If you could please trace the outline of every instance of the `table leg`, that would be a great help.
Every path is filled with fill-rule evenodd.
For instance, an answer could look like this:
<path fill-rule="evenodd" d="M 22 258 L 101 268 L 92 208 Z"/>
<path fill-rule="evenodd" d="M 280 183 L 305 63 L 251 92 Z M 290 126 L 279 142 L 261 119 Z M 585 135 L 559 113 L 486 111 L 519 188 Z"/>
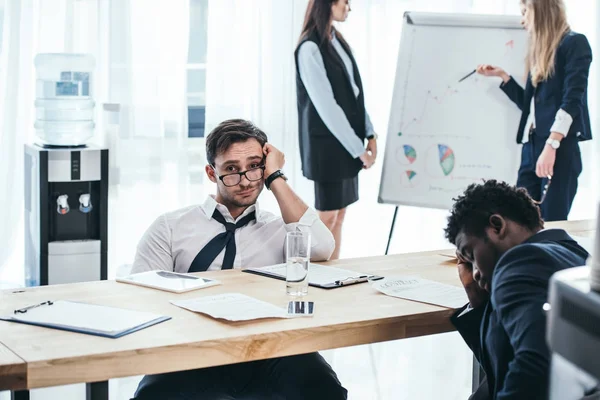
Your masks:
<path fill-rule="evenodd" d="M 99 382 L 86 383 L 86 400 L 109 400 L 109 381 L 103 381 Z"/>
<path fill-rule="evenodd" d="M 29 400 L 30 398 L 29 391 L 27 390 L 23 390 L 21 391 L 11 391 L 11 400 Z"/>

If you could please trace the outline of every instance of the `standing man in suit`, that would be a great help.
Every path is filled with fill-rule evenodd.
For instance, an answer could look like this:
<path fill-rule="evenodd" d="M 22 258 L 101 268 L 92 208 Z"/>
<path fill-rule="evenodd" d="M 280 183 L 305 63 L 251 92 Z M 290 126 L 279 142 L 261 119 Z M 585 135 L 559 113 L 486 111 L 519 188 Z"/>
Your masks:
<path fill-rule="evenodd" d="M 132 271 L 136 273 L 152 270 L 165 270 L 183 273 L 246 268 L 285 263 L 284 249 L 287 232 L 301 231 L 311 234 L 311 261 L 327 260 L 332 253 L 335 245 L 333 236 L 313 209 L 309 208 L 292 189 L 283 173 L 284 154 L 267 142 L 266 134 L 249 121 L 234 119 L 222 122 L 206 137 L 207 177 L 218 186 L 216 196 L 208 196 L 203 203 L 161 215 L 148 229 L 139 243 Z M 138 400 L 263 399 L 315 399 L 342 400 L 347 398 L 347 392 L 328 363 L 317 352 L 201 369 L 144 376 L 134 397 Z M 256 200 L 265 186 L 273 193 L 280 207 L 281 217 L 260 208 Z"/>
<path fill-rule="evenodd" d="M 511 399 L 544 400 L 548 398 L 550 355 L 545 339 L 546 324 L 543 306 L 548 296 L 548 285 L 551 275 L 562 269 L 584 265 L 589 254 L 562 229 L 544 229 L 539 209 L 524 189 L 518 189 L 504 183 L 492 180 L 469 186 L 462 196 L 458 197 L 452 209 L 445 232 L 446 238 L 457 247 L 458 267 L 460 277 L 470 302 L 450 318 L 486 372 L 486 379 L 470 399 Z"/>
<path fill-rule="evenodd" d="M 547 221 L 566 220 L 577 191 L 579 176 L 582 170 L 582 160 L 578 142 L 592 139 L 591 127 L 587 101 L 588 76 L 593 54 L 587 39 L 583 34 L 573 32 L 568 24 L 563 0 L 520 0 L 523 26 L 529 32 L 529 45 L 526 59 L 527 79 L 525 88 L 521 87 L 508 73 L 498 66 L 479 65 L 476 71 L 486 76 L 496 76 L 502 79 L 501 88 L 506 94 L 522 111 L 516 139 L 518 144 L 523 143 L 517 186 L 527 189 L 532 198 L 539 202 L 543 219 Z"/>

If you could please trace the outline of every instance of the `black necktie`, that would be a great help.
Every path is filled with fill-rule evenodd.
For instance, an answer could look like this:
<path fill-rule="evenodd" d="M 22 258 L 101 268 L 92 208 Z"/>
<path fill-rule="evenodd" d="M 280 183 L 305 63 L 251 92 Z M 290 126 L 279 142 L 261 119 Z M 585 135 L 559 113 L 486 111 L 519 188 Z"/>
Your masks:
<path fill-rule="evenodd" d="M 255 219 L 255 211 L 251 212 L 236 223 L 231 223 L 227 222 L 220 212 L 215 209 L 212 218 L 224 225 L 226 229 L 226 231 L 217 235 L 197 254 L 192 263 L 188 272 L 199 272 L 206 271 L 210 266 L 214 260 L 221 252 L 225 248 L 225 252 L 222 269 L 232 269 L 236 253 L 235 230 L 244 226 Z"/>

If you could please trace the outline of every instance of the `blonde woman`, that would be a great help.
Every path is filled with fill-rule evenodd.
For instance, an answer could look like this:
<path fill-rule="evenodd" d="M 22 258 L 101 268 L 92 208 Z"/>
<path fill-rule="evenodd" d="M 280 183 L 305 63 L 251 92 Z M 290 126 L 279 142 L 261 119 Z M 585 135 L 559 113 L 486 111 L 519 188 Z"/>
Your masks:
<path fill-rule="evenodd" d="M 563 0 L 521 0 L 522 24 L 529 34 L 529 48 L 526 60 L 527 80 L 524 90 L 506 71 L 497 66 L 479 65 L 476 70 L 482 75 L 500 77 L 502 81 L 501 88 L 522 111 L 517 137 L 517 143 L 523 143 L 520 168 L 518 172 L 517 186 L 525 188 L 541 208 L 542 217 L 547 221 L 566 220 L 577 190 L 577 181 L 583 167 L 578 142 L 592 139 L 587 101 L 588 76 L 592 55 L 588 40 L 584 35 L 571 31 L 568 24 Z"/>

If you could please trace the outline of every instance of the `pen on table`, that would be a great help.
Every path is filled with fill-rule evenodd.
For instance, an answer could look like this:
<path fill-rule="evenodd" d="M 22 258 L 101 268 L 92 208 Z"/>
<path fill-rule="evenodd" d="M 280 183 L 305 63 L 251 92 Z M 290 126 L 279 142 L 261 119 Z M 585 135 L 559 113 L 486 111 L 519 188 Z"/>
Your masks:
<path fill-rule="evenodd" d="M 364 275 L 366 276 L 362 276 L 354 278 L 348 278 L 344 280 L 339 280 L 335 281 L 336 285 L 342 286 L 361 282 L 367 282 L 368 280 L 368 276 Z"/>
<path fill-rule="evenodd" d="M 475 73 L 476 73 L 476 69 L 474 70 L 462 78 L 458 81 L 460 83 L 461 82 Z"/>
<path fill-rule="evenodd" d="M 39 307 L 43 305 L 53 305 L 53 301 L 45 301 L 40 303 L 29 306 L 19 309 L 14 310 L 14 314 L 22 313 L 26 313 L 29 310 Z"/>

